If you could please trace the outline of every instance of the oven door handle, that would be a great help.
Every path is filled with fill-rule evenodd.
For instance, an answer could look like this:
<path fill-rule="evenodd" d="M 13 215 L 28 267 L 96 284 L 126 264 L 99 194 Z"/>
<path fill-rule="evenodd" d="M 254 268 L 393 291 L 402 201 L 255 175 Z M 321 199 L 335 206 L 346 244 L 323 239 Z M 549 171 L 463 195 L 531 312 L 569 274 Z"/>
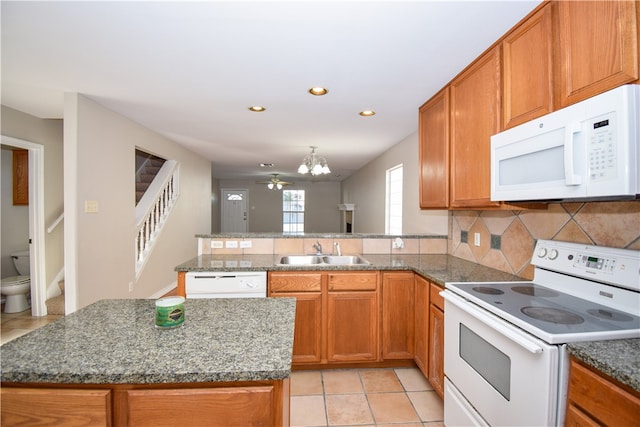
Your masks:
<path fill-rule="evenodd" d="M 446 300 L 451 303 L 461 310 L 475 318 L 484 324 L 490 327 L 517 344 L 534 354 L 538 354 L 543 352 L 543 348 L 530 341 L 513 331 L 500 322 L 478 308 L 472 303 L 448 291 L 444 291 L 439 294 Z"/>

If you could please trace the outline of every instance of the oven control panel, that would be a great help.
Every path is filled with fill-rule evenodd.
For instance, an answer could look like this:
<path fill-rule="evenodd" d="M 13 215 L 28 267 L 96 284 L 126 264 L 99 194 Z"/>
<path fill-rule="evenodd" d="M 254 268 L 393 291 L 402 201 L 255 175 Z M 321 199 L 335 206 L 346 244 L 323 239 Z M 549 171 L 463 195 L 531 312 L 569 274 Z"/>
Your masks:
<path fill-rule="evenodd" d="M 537 267 L 624 287 L 640 291 L 640 251 L 629 250 L 565 242 L 544 240 L 538 240 L 531 263 Z"/>

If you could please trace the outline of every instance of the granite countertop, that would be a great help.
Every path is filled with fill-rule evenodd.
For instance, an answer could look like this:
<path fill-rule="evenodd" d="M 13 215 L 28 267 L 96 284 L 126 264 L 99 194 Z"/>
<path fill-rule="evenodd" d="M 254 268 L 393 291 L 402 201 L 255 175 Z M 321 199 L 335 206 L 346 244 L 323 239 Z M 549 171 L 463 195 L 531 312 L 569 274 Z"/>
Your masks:
<path fill-rule="evenodd" d="M 639 392 L 640 392 L 640 338 L 635 339 L 627 339 L 587 342 L 571 343 L 567 344 L 569 352 L 573 356 L 609 376 L 630 387 Z"/>
<path fill-rule="evenodd" d="M 2 360 L 0 381 L 5 382 L 30 383 L 125 384 L 186 383 L 273 380 L 284 379 L 290 376 L 295 314 L 295 298 L 256 298 L 252 299 L 190 299 L 185 302 L 185 323 L 180 327 L 162 330 L 155 327 L 155 300 L 140 299 L 122 300 L 102 300 L 3 345 L 0 349 Z"/>
<path fill-rule="evenodd" d="M 174 271 L 181 272 L 195 271 L 199 272 L 210 271 L 310 271 L 378 270 L 408 270 L 413 271 L 442 286 L 447 282 L 474 281 L 522 281 L 522 278 L 452 256 L 444 254 L 427 255 L 411 254 L 403 255 L 391 254 L 366 254 L 361 256 L 371 264 L 350 266 L 338 265 L 313 265 L 307 266 L 277 265 L 280 255 L 203 255 L 195 257 L 177 266 Z"/>

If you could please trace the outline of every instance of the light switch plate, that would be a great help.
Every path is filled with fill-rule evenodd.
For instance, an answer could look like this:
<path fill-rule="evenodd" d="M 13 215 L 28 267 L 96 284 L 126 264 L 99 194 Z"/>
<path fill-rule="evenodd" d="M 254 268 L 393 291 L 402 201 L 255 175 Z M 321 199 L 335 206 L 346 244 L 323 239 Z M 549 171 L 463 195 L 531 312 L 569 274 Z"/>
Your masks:
<path fill-rule="evenodd" d="M 228 248 L 238 248 L 238 241 L 237 241 L 230 240 L 225 242 L 225 247 Z"/>
<path fill-rule="evenodd" d="M 250 240 L 242 240 L 244 241 L 240 241 L 240 248 L 252 248 L 252 241 Z"/>
<path fill-rule="evenodd" d="M 86 213 L 97 213 L 98 211 L 98 201 L 96 200 L 85 200 L 84 205 L 85 214 Z"/>
<path fill-rule="evenodd" d="M 214 249 L 219 249 L 223 248 L 223 242 L 221 241 L 216 240 L 212 240 L 211 243 L 211 248 Z"/>

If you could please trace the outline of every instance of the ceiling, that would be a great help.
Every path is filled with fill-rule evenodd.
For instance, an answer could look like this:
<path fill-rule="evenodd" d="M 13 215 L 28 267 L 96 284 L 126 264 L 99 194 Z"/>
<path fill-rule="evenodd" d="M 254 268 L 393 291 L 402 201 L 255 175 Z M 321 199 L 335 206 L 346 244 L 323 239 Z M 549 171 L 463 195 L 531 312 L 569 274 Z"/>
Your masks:
<path fill-rule="evenodd" d="M 537 5 L 540 1 L 222 1 L 39 2 L 1 1 L 2 104 L 42 118 L 63 118 L 64 92 L 78 92 L 211 160 L 215 177 L 223 179 L 267 179 L 275 172 L 283 179 L 310 179 L 295 172 L 303 157 L 316 145 L 318 154 L 326 158 L 333 173 L 320 179 L 342 180 L 417 130 L 417 108 Z M 306 92 L 312 86 L 326 86 L 330 93 L 319 98 Z M 366 108 L 378 112 L 374 117 L 361 117 L 358 113 Z M 258 114 L 248 110 L 250 105 L 263 105 L 267 110 Z M 258 167 L 259 162 L 274 163 L 275 167 L 268 169 Z"/>

